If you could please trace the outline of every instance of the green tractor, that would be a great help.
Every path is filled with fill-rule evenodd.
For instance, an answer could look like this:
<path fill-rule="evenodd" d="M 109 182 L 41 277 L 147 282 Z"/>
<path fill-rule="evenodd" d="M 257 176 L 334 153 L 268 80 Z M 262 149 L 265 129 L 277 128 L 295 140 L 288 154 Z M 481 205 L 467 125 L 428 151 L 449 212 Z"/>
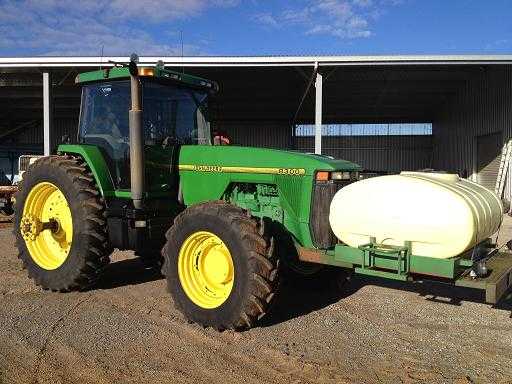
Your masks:
<path fill-rule="evenodd" d="M 82 85 L 82 99 L 77 144 L 61 144 L 56 155 L 42 157 L 33 162 L 25 173 L 15 198 L 15 233 L 21 259 L 31 278 L 42 288 L 61 292 L 84 289 L 93 285 L 106 265 L 114 248 L 133 251 L 147 264 L 161 266 L 176 307 L 191 321 L 220 330 L 250 328 L 267 313 L 279 288 L 279 275 L 318 276 L 324 267 L 328 277 L 332 269 L 399 281 L 428 280 L 485 291 L 485 302 L 496 304 L 512 284 L 512 253 L 491 241 L 491 235 L 501 227 L 503 207 L 497 195 L 477 184 L 452 174 L 409 172 L 359 181 L 360 166 L 324 156 L 258 148 L 213 145 L 207 110 L 209 96 L 219 88 L 213 81 L 168 70 L 160 63 L 153 67 L 138 67 L 134 56 L 131 64 L 80 74 L 75 81 Z M 512 250 L 512 239 L 506 246 Z"/>
<path fill-rule="evenodd" d="M 134 58 L 130 64 L 79 74 L 75 81 L 83 87 L 77 144 L 60 144 L 56 155 L 39 158 L 27 169 L 15 199 L 15 232 L 21 260 L 30 277 L 42 288 L 61 292 L 86 289 L 96 281 L 114 249 L 132 250 L 146 262 L 161 266 L 176 307 L 190 320 L 217 329 L 246 329 L 252 327 L 268 310 L 279 286 L 279 274 L 283 268 L 305 274 L 313 274 L 319 270 L 319 266 L 299 261 L 299 254 L 333 248 L 337 241 L 329 228 L 328 213 L 330 200 L 339 189 L 358 178 L 359 165 L 322 156 L 269 149 L 211 145 L 212 137 L 207 117 L 208 96 L 219 89 L 217 84 L 205 79 L 164 69 L 163 62 L 154 67 L 138 67 Z"/>

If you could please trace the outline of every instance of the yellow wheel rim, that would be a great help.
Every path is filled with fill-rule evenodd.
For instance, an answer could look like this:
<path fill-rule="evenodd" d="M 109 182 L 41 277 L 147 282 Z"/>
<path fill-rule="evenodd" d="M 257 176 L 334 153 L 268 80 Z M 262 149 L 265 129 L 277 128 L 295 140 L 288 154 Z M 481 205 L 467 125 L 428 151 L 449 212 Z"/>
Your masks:
<path fill-rule="evenodd" d="M 183 243 L 179 252 L 178 261 L 178 271 L 179 279 L 185 293 L 189 299 L 201 308 L 210 309 L 216 308 L 223 304 L 227 299 L 232 291 L 234 279 L 234 269 L 233 262 L 230 251 L 224 243 L 219 237 L 212 233 L 204 231 L 199 231 L 189 236 Z"/>
<path fill-rule="evenodd" d="M 35 263 L 42 268 L 48 270 L 53 270 L 59 268 L 64 262 L 68 256 L 72 244 L 73 230 L 72 215 L 67 200 L 61 191 L 54 184 L 47 182 L 42 182 L 35 185 L 28 194 L 23 209 L 23 214 L 20 224 L 20 230 L 30 255 Z"/>

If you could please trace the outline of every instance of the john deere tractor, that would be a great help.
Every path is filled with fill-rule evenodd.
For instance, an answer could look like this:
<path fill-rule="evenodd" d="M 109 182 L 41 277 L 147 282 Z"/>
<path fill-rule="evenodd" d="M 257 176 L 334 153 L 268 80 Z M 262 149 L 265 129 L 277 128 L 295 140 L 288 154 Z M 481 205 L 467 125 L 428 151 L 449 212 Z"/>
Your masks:
<path fill-rule="evenodd" d="M 329 203 L 336 191 L 356 179 L 359 167 L 352 163 L 320 156 L 268 149 L 213 145 L 208 118 L 208 97 L 219 88 L 216 83 L 205 79 L 165 69 L 162 63 L 154 67 L 140 67 L 134 58 L 130 63 L 78 75 L 75 82 L 82 86 L 81 110 L 76 144 L 60 144 L 56 155 L 38 158 L 26 171 L 15 200 L 15 232 L 21 259 L 31 278 L 42 288 L 61 292 L 86 289 L 96 281 L 114 249 L 132 250 L 146 262 L 158 264 L 163 255 L 162 269 L 175 305 L 189 320 L 218 329 L 247 329 L 266 313 L 276 293 L 282 262 L 299 273 L 314 273 L 317 269 L 299 261 L 298 254 L 333 248 L 336 241 L 329 227 L 328 216 Z"/>

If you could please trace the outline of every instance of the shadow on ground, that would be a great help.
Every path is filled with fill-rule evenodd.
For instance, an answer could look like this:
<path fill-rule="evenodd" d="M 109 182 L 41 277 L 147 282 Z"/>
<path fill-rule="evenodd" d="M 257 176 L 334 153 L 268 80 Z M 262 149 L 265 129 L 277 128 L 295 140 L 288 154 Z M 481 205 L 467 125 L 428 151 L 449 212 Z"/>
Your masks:
<path fill-rule="evenodd" d="M 351 283 L 347 288 L 346 295 L 354 294 L 358 290 L 367 285 L 373 285 L 393 289 L 417 293 L 418 295 L 423 297 L 427 300 L 447 305 L 454 305 L 459 306 L 464 302 L 485 303 L 485 291 L 481 290 L 455 286 L 445 283 L 426 280 L 427 281 L 404 282 L 359 276 L 357 279 L 353 279 Z M 494 308 L 510 311 L 512 311 L 512 292 L 508 291 L 502 298 L 502 300 Z M 492 304 L 485 304 L 490 306 Z"/>
<path fill-rule="evenodd" d="M 302 281 L 298 279 L 282 283 L 280 294 L 271 310 L 259 325 L 263 327 L 270 326 L 293 319 L 324 308 L 344 298 L 354 294 L 361 289 L 370 285 L 403 291 L 414 292 L 428 300 L 444 305 L 461 305 L 464 301 L 468 302 L 485 303 L 485 293 L 479 290 L 453 286 L 448 284 L 428 281 L 404 282 L 354 275 L 344 284 L 337 284 L 333 281 L 308 279 Z M 494 308 L 509 311 L 512 319 L 512 292 L 509 291 Z"/>
<path fill-rule="evenodd" d="M 266 327 L 290 320 L 324 308 L 337 302 L 345 296 L 347 287 L 350 283 L 346 279 L 346 275 L 339 275 L 327 276 L 323 275 L 318 278 L 309 277 L 305 278 L 296 277 L 291 279 L 283 279 L 277 296 L 274 301 L 271 309 L 261 322 L 259 326 Z"/>
<path fill-rule="evenodd" d="M 446 284 L 427 281 L 421 282 L 403 282 L 353 275 L 346 283 L 343 275 L 338 275 L 316 278 L 305 278 L 283 279 L 279 292 L 268 315 L 262 319 L 260 326 L 265 327 L 274 325 L 315 312 L 335 303 L 344 298 L 354 294 L 366 286 L 372 285 L 402 291 L 414 292 L 428 300 L 444 305 L 460 305 L 464 301 L 484 303 L 485 296 L 483 291 L 453 286 Z M 94 289 L 111 289 L 124 286 L 136 285 L 163 279 L 160 271 L 154 268 L 148 268 L 138 259 L 126 259 L 109 264 L 103 273 Z M 495 308 L 510 311 L 512 316 L 512 294 L 510 291 Z"/>
<path fill-rule="evenodd" d="M 93 289 L 111 289 L 124 286 L 135 285 L 141 284 L 162 279 L 164 278 L 157 268 L 148 268 L 138 259 L 127 259 L 110 263 L 103 272 L 97 283 Z"/>

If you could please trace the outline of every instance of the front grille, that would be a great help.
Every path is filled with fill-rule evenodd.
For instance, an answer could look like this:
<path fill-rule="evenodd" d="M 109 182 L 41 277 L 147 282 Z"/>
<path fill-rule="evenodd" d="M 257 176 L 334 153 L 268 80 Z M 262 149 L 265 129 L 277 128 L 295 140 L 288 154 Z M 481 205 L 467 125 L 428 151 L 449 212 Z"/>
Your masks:
<path fill-rule="evenodd" d="M 351 181 L 336 182 L 332 182 L 316 183 L 313 188 L 313 192 L 310 219 L 310 228 L 313 240 L 316 247 L 323 249 L 331 248 L 336 244 L 337 240 L 330 227 L 329 220 L 329 211 L 331 202 L 336 192 L 345 186 L 351 183 Z"/>

